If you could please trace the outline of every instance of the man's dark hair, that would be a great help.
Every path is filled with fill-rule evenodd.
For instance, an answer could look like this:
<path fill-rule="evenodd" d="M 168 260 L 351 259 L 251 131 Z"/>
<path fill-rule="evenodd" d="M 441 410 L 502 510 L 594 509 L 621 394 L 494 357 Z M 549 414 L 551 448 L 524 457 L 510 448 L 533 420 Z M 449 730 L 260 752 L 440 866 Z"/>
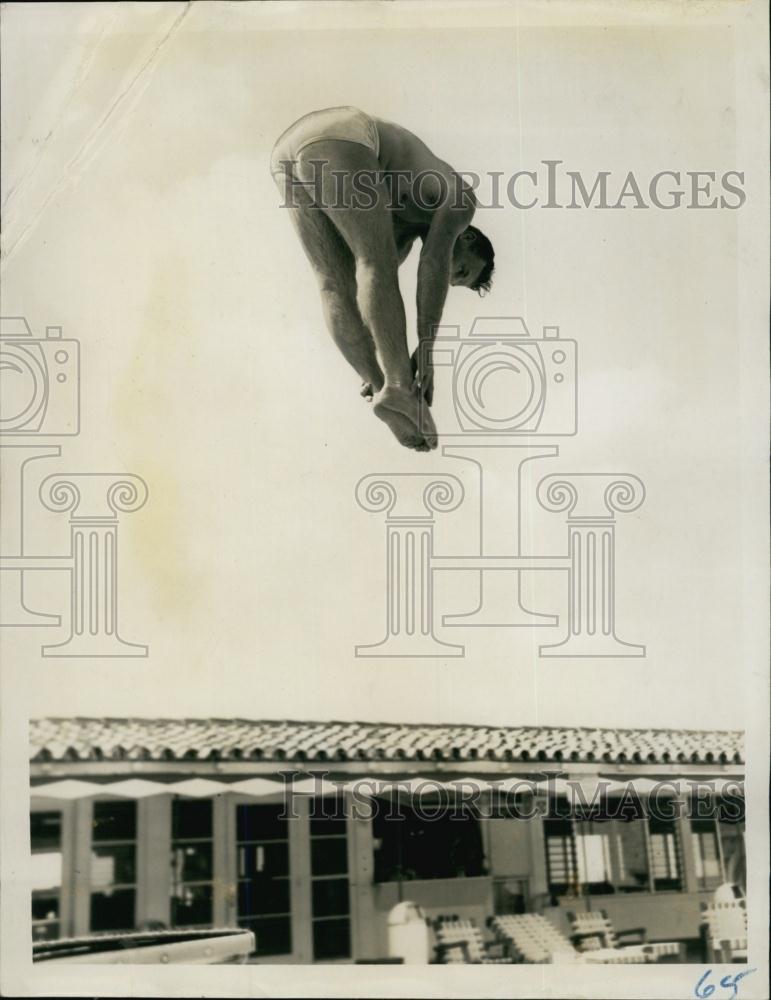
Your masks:
<path fill-rule="evenodd" d="M 473 233 L 475 238 L 473 245 L 474 251 L 486 262 L 474 284 L 469 287 L 476 291 L 481 295 L 489 291 L 491 286 L 494 269 L 494 251 L 491 241 L 478 229 L 471 225 L 466 228 Z"/>

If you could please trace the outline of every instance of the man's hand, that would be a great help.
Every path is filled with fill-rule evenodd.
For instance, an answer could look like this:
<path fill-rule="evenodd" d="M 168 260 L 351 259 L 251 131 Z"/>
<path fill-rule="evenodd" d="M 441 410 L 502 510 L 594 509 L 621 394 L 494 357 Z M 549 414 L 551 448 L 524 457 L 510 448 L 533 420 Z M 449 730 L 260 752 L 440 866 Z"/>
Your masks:
<path fill-rule="evenodd" d="M 421 349 L 420 345 L 413 354 L 411 360 L 414 379 L 413 384 L 413 390 L 418 390 L 429 407 L 432 405 L 434 384 L 434 369 L 430 359 L 430 350 L 425 346 Z"/>

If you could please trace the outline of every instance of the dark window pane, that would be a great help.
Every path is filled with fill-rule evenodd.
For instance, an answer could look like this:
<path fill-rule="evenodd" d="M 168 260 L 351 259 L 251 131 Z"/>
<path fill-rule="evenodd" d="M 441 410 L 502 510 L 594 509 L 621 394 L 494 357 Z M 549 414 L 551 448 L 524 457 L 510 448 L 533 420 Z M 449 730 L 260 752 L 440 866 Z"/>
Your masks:
<path fill-rule="evenodd" d="M 682 888 L 681 883 L 679 847 L 676 831 L 675 821 L 651 817 L 649 821 L 650 839 L 651 871 L 655 889 L 662 890 L 678 890 Z"/>
<path fill-rule="evenodd" d="M 313 882 L 312 889 L 312 911 L 313 917 L 320 917 L 344 914 L 349 913 L 349 887 L 347 878 L 341 879 L 319 880 Z"/>
<path fill-rule="evenodd" d="M 49 920 L 58 918 L 59 914 L 59 900 L 58 896 L 45 896 L 33 895 L 32 900 L 32 920 Z"/>
<path fill-rule="evenodd" d="M 494 896 L 494 915 L 522 914 L 526 912 L 526 893 L 527 880 L 512 879 L 508 881 L 497 881 L 493 882 Z"/>
<path fill-rule="evenodd" d="M 288 913 L 290 909 L 289 879 L 256 878 L 245 882 L 239 882 L 238 889 L 238 910 L 239 916 L 252 916 L 266 914 Z"/>
<path fill-rule="evenodd" d="M 676 827 L 673 819 L 659 817 L 652 814 L 649 819 L 649 829 L 651 833 L 674 834 Z"/>
<path fill-rule="evenodd" d="M 312 800 L 310 807 L 310 832 L 312 837 L 338 836 L 346 833 L 347 824 L 346 820 L 345 803 L 343 798 L 329 796 Z"/>
<path fill-rule="evenodd" d="M 691 826 L 695 873 L 700 889 L 706 889 L 715 888 L 723 882 L 716 824 L 713 819 L 691 819 Z"/>
<path fill-rule="evenodd" d="M 616 877 L 616 889 L 622 892 L 648 891 L 649 887 L 648 855 L 644 821 L 634 820 L 630 822 L 617 822 L 613 824 L 617 839 L 618 871 Z"/>
<path fill-rule="evenodd" d="M 744 887 L 746 886 L 746 861 L 744 845 L 744 824 L 720 822 L 719 828 L 724 860 L 726 881 Z"/>
<path fill-rule="evenodd" d="M 341 958 L 346 958 L 350 956 L 350 921 L 345 919 L 314 921 L 313 926 L 313 939 L 314 959 L 319 960 Z"/>
<path fill-rule="evenodd" d="M 93 806 L 93 826 L 92 841 L 121 840 L 134 840 L 136 836 L 136 802 L 95 802 Z"/>
<path fill-rule="evenodd" d="M 211 799 L 174 799 L 172 805 L 172 838 L 176 840 L 197 839 L 205 839 L 212 837 L 212 815 L 213 811 Z"/>
<path fill-rule="evenodd" d="M 176 889 L 172 898 L 172 925 L 177 927 L 198 924 L 210 924 L 212 920 L 212 885 L 203 885 L 201 886 L 181 886 Z"/>
<path fill-rule="evenodd" d="M 238 848 L 238 878 L 247 878 L 260 875 L 273 877 L 287 875 L 289 870 L 288 851 L 288 844 L 279 842 L 271 842 L 264 844 L 257 844 L 243 845 Z"/>
<path fill-rule="evenodd" d="M 173 852 L 173 862 L 176 881 L 204 881 L 212 878 L 212 843 L 198 843 L 197 844 L 175 845 Z"/>
<path fill-rule="evenodd" d="M 132 884 L 136 881 L 135 847 L 131 845 L 120 845 L 116 846 L 93 846 L 91 857 L 91 887 L 101 889 L 116 884 Z"/>
<path fill-rule="evenodd" d="M 32 812 L 30 818 L 31 845 L 33 850 L 45 848 L 59 847 L 61 843 L 61 813 L 57 811 L 50 812 Z"/>
<path fill-rule="evenodd" d="M 91 893 L 91 916 L 90 925 L 92 931 L 129 930 L 134 929 L 135 919 L 135 893 L 133 889 L 123 889 L 108 893 Z"/>
<path fill-rule="evenodd" d="M 347 842 L 345 838 L 324 838 L 311 841 L 311 870 L 313 875 L 345 874 L 348 870 L 347 863 Z"/>
<path fill-rule="evenodd" d="M 569 821 L 573 814 L 573 809 L 572 804 L 568 801 L 567 797 L 560 796 L 549 799 L 549 818 L 555 820 L 563 819 Z"/>
<path fill-rule="evenodd" d="M 291 921 L 289 917 L 275 917 L 247 920 L 239 920 L 239 926 L 252 931 L 255 935 L 256 941 L 255 955 L 262 956 L 290 954 L 292 950 L 291 933 Z"/>
<path fill-rule="evenodd" d="M 237 807 L 237 841 L 251 841 L 288 839 L 288 820 L 279 818 L 284 811 L 284 804 L 249 805 L 241 805 Z"/>
<path fill-rule="evenodd" d="M 544 833 L 548 836 L 563 836 L 568 837 L 572 836 L 573 828 L 573 823 L 571 819 L 557 818 L 545 818 L 543 822 Z"/>
<path fill-rule="evenodd" d="M 738 823 L 743 825 L 745 821 L 745 801 L 743 796 L 736 794 L 725 794 L 727 795 L 717 797 L 716 802 L 717 818 L 721 824 L 728 823 Z"/>
<path fill-rule="evenodd" d="M 470 815 L 456 812 L 453 817 L 445 814 L 431 819 L 414 812 L 402 804 L 400 810 L 403 820 L 391 819 L 385 812 L 375 815 L 373 822 L 373 835 L 375 839 L 375 880 L 379 882 L 403 879 L 424 879 L 480 876 L 486 873 L 479 821 Z"/>

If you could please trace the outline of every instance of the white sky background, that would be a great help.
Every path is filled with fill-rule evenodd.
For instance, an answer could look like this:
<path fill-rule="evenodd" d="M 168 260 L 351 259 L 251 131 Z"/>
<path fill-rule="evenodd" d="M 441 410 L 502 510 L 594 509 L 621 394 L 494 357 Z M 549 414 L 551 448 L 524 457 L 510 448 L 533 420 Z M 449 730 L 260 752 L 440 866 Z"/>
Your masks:
<path fill-rule="evenodd" d="M 389 30 L 338 30 L 344 15 L 329 9 L 307 12 L 248 5 L 195 4 L 167 37 L 182 5 L 13 5 L 3 9 L 3 158 L 4 236 L 3 315 L 25 315 L 36 333 L 53 323 L 82 342 L 82 433 L 40 471 L 128 471 L 146 478 L 151 501 L 121 523 L 120 627 L 125 640 L 150 643 L 148 660 L 45 660 L 38 653 L 50 630 L 6 630 L 2 640 L 19 704 L 32 715 L 194 715 L 562 725 L 742 727 L 747 695 L 742 673 L 753 653 L 742 593 L 754 568 L 743 563 L 742 504 L 747 498 L 742 409 L 764 386 L 739 329 L 737 237 L 762 182 L 737 155 L 733 40 L 723 26 L 674 27 L 652 15 L 646 24 L 580 28 L 514 25 L 446 30 L 440 18 L 386 4 L 380 13 Z M 747 170 L 748 204 L 740 211 L 482 211 L 475 220 L 496 245 L 494 293 L 482 301 L 462 288 L 450 290 L 444 321 L 467 327 L 475 315 L 523 315 L 534 333 L 551 323 L 579 342 L 581 433 L 560 443 L 561 458 L 539 462 L 538 471 L 624 471 L 641 476 L 649 494 L 638 513 L 618 517 L 618 636 L 649 647 L 645 660 L 539 660 L 536 645 L 553 637 L 542 630 L 444 630 L 443 639 L 467 644 L 465 660 L 356 660 L 352 647 L 382 638 L 385 612 L 383 518 L 360 511 L 352 497 L 356 481 L 369 472 L 435 471 L 467 475 L 462 462 L 403 451 L 358 396 L 358 384 L 323 328 L 315 282 L 268 172 L 269 151 L 277 135 L 303 112 L 348 103 L 407 126 L 457 169 L 514 172 L 553 157 L 586 174 L 634 171 L 642 183 L 659 170 Z M 442 554 L 473 553 L 472 510 L 439 518 L 435 547 Z M 66 552 L 67 518 L 29 510 L 33 544 Z M 457 580 L 446 586 L 440 613 L 473 607 L 473 591 Z M 539 611 L 565 611 L 563 574 L 550 574 Z M 39 610 L 66 609 L 64 580 L 37 590 Z M 543 555 L 564 545 L 563 521 L 556 515 L 540 534 Z M 416 252 L 401 271 L 413 339 Z"/>

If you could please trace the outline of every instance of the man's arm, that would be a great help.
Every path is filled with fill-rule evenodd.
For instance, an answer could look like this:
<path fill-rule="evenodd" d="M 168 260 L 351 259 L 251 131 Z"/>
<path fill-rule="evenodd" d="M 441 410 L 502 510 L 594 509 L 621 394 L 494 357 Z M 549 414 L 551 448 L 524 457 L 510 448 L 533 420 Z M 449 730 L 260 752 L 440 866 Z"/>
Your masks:
<path fill-rule="evenodd" d="M 454 244 L 458 236 L 470 223 L 473 216 L 473 206 L 462 208 L 449 207 L 438 210 L 435 214 L 423 244 L 418 270 L 417 297 L 417 327 L 419 346 L 413 361 L 413 367 L 417 369 L 415 378 L 430 406 L 433 393 L 431 366 L 428 362 L 429 346 L 435 335 L 435 327 L 440 321 L 449 286 Z"/>

